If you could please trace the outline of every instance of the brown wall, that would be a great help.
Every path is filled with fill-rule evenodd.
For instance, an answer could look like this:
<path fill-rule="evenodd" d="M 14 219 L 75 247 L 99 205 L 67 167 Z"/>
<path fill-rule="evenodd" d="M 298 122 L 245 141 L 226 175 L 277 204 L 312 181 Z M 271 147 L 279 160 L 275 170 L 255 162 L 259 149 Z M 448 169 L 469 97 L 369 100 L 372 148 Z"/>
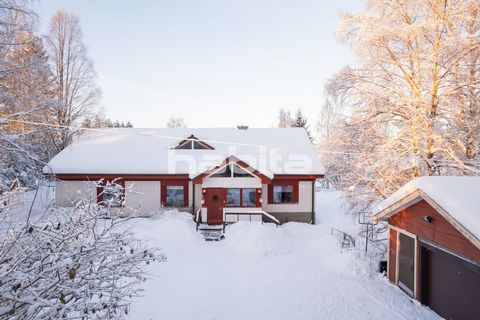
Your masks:
<path fill-rule="evenodd" d="M 267 212 L 272 215 L 279 220 L 281 224 L 289 222 L 298 222 L 311 223 L 312 221 L 312 212 Z M 264 222 L 272 222 L 265 218 L 264 218 Z"/>
<path fill-rule="evenodd" d="M 389 254 L 388 269 L 389 277 L 390 281 L 395 282 L 396 282 L 396 264 L 397 242 L 397 231 L 390 229 L 389 240 Z"/>
<path fill-rule="evenodd" d="M 459 232 L 433 208 L 427 202 L 423 200 L 389 218 L 389 224 L 405 230 L 433 243 L 437 244 L 450 250 L 454 251 L 471 259 L 480 260 L 480 250 Z M 424 220 L 423 217 L 428 215 L 433 218 L 431 223 Z"/>

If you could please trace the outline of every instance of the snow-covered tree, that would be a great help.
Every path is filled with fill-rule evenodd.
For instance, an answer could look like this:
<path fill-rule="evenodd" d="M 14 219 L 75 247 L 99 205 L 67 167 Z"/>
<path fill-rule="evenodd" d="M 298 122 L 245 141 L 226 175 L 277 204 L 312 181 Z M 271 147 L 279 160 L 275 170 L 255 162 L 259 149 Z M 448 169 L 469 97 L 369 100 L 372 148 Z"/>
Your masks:
<path fill-rule="evenodd" d="M 109 118 L 99 113 L 95 114 L 91 117 L 85 117 L 82 122 L 82 127 L 85 128 L 101 128 L 114 127 L 129 128 L 133 127 L 133 124 L 129 121 L 125 122 L 121 121 L 113 121 Z"/>
<path fill-rule="evenodd" d="M 186 124 L 184 122 L 183 118 L 179 117 L 170 117 L 166 125 L 169 128 L 185 128 L 186 126 Z"/>
<path fill-rule="evenodd" d="M 85 198 L 73 208 L 50 208 L 43 218 L 30 219 L 28 214 L 24 221 L 14 221 L 20 216 L 13 200 L 20 195 L 16 190 L 8 194 L 4 194 L 0 206 L 2 230 L 9 229 L 0 234 L 0 319 L 123 319 L 127 317 L 129 304 L 132 298 L 142 293 L 138 286 L 146 277 L 144 268 L 151 262 L 165 259 L 156 250 L 148 249 L 123 226 L 125 220 L 118 219 L 113 210 L 96 203 L 96 196 L 92 199 Z M 8 221 L 8 216 L 14 220 Z"/>
<path fill-rule="evenodd" d="M 0 1 L 0 75 L 0 192 L 7 190 L 12 181 L 18 179 L 23 185 L 30 186 L 42 174 L 39 169 L 52 154 L 49 145 L 45 143 L 45 137 L 48 131 L 45 127 L 39 127 L 28 123 L 41 121 L 46 109 L 54 103 L 50 97 L 50 75 L 46 55 L 39 37 L 35 35 L 35 14 L 26 6 L 24 1 Z"/>
<path fill-rule="evenodd" d="M 341 187 L 346 191 L 357 211 L 367 210 L 377 200 L 388 195 L 415 176 L 446 174 L 479 174 L 478 130 L 479 116 L 478 92 L 479 88 L 478 65 L 480 34 L 478 30 L 478 1 L 411 0 L 405 1 L 383 0 L 369 0 L 366 5 L 365 11 L 359 14 L 343 14 L 339 37 L 352 47 L 356 60 L 354 64 L 343 69 L 330 80 L 326 87 L 330 102 L 337 104 L 343 109 L 343 115 L 337 119 L 337 125 L 334 133 L 335 139 L 331 162 L 334 170 L 341 175 Z"/>
<path fill-rule="evenodd" d="M 69 129 L 68 126 L 80 125 L 81 121 L 97 105 L 100 95 L 100 90 L 95 83 L 96 74 L 92 60 L 88 57 L 86 47 L 83 41 L 83 35 L 78 17 L 62 10 L 55 13 L 50 22 L 47 40 L 47 46 L 54 82 L 53 91 L 58 103 L 56 107 L 52 109 L 48 116 L 47 122 L 60 126 L 58 130 L 50 137 L 52 144 L 60 151 L 70 144 L 78 131 Z"/>

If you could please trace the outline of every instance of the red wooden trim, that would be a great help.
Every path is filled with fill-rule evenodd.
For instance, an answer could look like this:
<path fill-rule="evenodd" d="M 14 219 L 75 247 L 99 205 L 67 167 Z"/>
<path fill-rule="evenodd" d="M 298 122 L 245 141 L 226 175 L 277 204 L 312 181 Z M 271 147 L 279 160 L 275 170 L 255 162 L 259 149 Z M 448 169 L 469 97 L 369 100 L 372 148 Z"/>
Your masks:
<path fill-rule="evenodd" d="M 388 220 L 389 224 L 400 229 L 404 230 L 416 235 L 421 238 L 474 260 L 480 260 L 480 249 L 472 242 L 463 235 L 434 208 L 427 201 L 423 200 L 412 205 L 392 216 Z M 423 220 L 427 215 L 433 218 L 431 222 Z"/>
<path fill-rule="evenodd" d="M 208 144 L 198 138 L 193 135 L 190 135 L 188 138 L 181 141 L 179 143 L 175 148 L 176 149 L 178 149 L 184 145 L 189 142 L 196 142 L 200 144 L 209 150 L 214 150 L 214 148 Z"/>
<path fill-rule="evenodd" d="M 262 202 L 261 204 L 260 200 L 262 196 L 262 190 L 261 188 L 257 188 L 255 189 L 256 197 L 256 207 L 262 207 Z"/>
<path fill-rule="evenodd" d="M 103 197 L 102 193 L 103 191 L 103 187 L 100 183 L 98 184 L 97 185 L 97 189 L 96 187 L 97 194 L 97 198 L 96 196 L 97 202 L 97 204 L 99 204 L 103 201 Z"/>
<path fill-rule="evenodd" d="M 389 239 L 388 266 L 388 275 L 390 280 L 394 283 L 396 283 L 396 266 L 397 244 L 397 231 L 390 229 L 389 235 Z"/>
<path fill-rule="evenodd" d="M 268 203 L 271 204 L 298 204 L 299 202 L 299 180 L 292 180 L 284 179 L 282 180 L 276 179 L 272 181 L 272 183 L 268 185 Z M 273 187 L 275 186 L 292 186 L 293 188 L 293 202 L 289 203 L 277 203 L 273 202 Z"/>
<path fill-rule="evenodd" d="M 97 181 L 101 179 L 113 180 L 113 179 L 121 177 L 122 179 L 130 181 L 156 181 L 172 179 L 189 179 L 189 174 L 174 174 L 168 175 L 146 174 L 56 174 L 55 176 L 57 180 L 74 181 Z"/>
<path fill-rule="evenodd" d="M 275 180 L 299 180 L 305 181 L 314 180 L 320 178 L 324 178 L 324 174 L 306 175 L 293 175 L 278 174 L 274 175 L 274 177 Z"/>
<path fill-rule="evenodd" d="M 166 205 L 166 192 L 167 186 L 183 186 L 184 198 L 183 208 L 184 207 L 188 207 L 189 205 L 189 188 L 188 184 L 189 180 L 181 179 L 178 179 L 174 180 L 162 180 L 161 183 L 161 202 L 165 207 Z"/>

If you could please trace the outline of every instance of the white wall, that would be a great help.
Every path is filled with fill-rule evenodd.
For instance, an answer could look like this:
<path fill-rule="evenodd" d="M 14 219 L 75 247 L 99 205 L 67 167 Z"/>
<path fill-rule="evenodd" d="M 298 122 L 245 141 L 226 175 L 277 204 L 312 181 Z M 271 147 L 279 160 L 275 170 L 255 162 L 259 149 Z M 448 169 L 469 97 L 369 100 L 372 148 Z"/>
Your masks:
<path fill-rule="evenodd" d="M 267 212 L 279 213 L 284 212 L 290 213 L 299 212 L 307 213 L 312 211 L 312 181 L 299 181 L 299 204 L 268 204 L 268 185 L 262 185 L 262 198 L 263 200 L 262 205 L 262 209 Z"/>
<path fill-rule="evenodd" d="M 57 181 L 55 191 L 55 199 L 56 205 L 63 207 L 68 207 L 72 206 L 77 202 L 83 197 L 96 201 L 97 194 L 96 187 L 96 182 L 90 181 Z"/>
<path fill-rule="evenodd" d="M 203 185 L 202 183 L 203 188 L 212 188 L 216 187 L 221 188 L 260 188 L 262 187 L 260 179 L 256 178 L 243 177 L 229 178 L 210 177 L 203 180 Z"/>
<path fill-rule="evenodd" d="M 194 184 L 193 186 L 195 189 L 195 207 L 193 211 L 194 215 L 202 206 L 201 202 L 202 198 L 202 185 L 200 184 Z M 189 195 L 193 198 L 193 194 Z M 193 205 L 192 202 L 191 204 Z"/>
<path fill-rule="evenodd" d="M 137 214 L 143 216 L 149 215 L 154 211 L 160 208 L 160 181 L 126 181 L 125 184 L 126 193 L 125 196 L 125 207 L 126 211 L 130 210 L 134 211 L 138 211 Z"/>

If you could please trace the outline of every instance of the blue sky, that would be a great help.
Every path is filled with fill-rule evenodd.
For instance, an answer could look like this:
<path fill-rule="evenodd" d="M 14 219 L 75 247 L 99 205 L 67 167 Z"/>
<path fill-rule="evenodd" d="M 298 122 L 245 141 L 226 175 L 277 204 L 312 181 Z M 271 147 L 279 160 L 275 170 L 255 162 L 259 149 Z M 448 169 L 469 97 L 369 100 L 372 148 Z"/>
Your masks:
<path fill-rule="evenodd" d="M 223 0 L 117 1 L 43 0 L 34 5 L 42 21 L 42 30 L 46 31 L 48 21 L 56 10 L 62 8 L 79 16 L 90 56 L 94 60 L 98 76 L 98 81 L 103 93 L 101 106 L 113 120 L 131 120 L 136 127 L 163 127 L 170 116 L 182 116 L 189 127 L 226 127 L 246 124 L 255 127 L 276 127 L 279 108 L 304 110 L 312 127 L 316 125 L 323 101 L 323 85 L 328 78 L 352 59 L 348 47 L 337 42 L 335 32 L 339 25 L 338 13 L 342 11 L 358 11 L 361 6 L 360 1 L 348 0 L 329 1 L 323 0 L 256 0 L 231 1 Z"/>

